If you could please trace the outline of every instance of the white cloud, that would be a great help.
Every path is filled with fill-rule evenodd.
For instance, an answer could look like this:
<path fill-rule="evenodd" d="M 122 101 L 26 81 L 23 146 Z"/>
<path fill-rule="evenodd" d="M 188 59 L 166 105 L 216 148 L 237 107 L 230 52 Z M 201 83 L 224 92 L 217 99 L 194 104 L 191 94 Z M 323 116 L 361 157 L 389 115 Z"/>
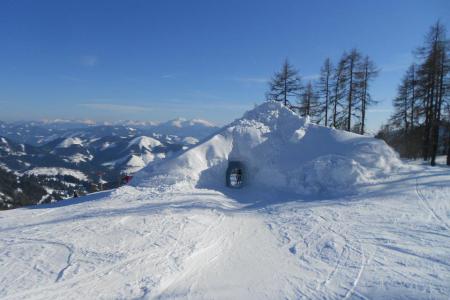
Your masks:
<path fill-rule="evenodd" d="M 87 56 L 82 56 L 80 59 L 81 64 L 84 66 L 88 67 L 92 67 L 98 64 L 98 60 L 97 56 L 91 55 L 85 55 Z"/>

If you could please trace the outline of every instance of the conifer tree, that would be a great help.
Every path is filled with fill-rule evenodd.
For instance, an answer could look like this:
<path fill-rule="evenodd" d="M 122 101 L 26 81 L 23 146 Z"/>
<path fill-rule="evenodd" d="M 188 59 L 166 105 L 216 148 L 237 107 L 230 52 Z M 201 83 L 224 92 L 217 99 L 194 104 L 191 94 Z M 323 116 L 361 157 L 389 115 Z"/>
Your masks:
<path fill-rule="evenodd" d="M 335 70 L 332 79 L 332 93 L 331 97 L 332 111 L 332 126 L 336 128 L 341 127 L 339 115 L 339 111 L 343 106 L 343 102 L 345 94 L 345 84 L 346 80 L 345 67 L 345 58 L 347 55 L 344 51 L 344 53 Z"/>
<path fill-rule="evenodd" d="M 302 89 L 301 80 L 297 70 L 289 63 L 287 59 L 286 59 L 280 71 L 275 73 L 273 77 L 269 83 L 269 90 L 266 95 L 267 100 L 271 100 L 283 102 L 284 106 L 290 106 L 290 103 L 300 95 Z"/>
<path fill-rule="evenodd" d="M 393 102 L 394 112 L 390 119 L 390 124 L 394 125 L 396 129 L 401 130 L 404 134 L 408 133 L 410 125 L 410 102 L 408 96 L 408 84 L 406 78 L 403 78 L 402 83 L 399 85 L 397 95 Z"/>
<path fill-rule="evenodd" d="M 365 125 L 367 109 L 372 105 L 376 104 L 376 101 L 373 100 L 369 91 L 369 86 L 371 81 L 377 76 L 378 72 L 373 61 L 370 60 L 368 56 L 366 56 L 363 61 L 361 65 L 361 70 L 357 73 L 359 73 L 359 85 L 358 90 L 359 88 L 360 108 L 361 113 L 360 118 L 361 122 L 360 127 L 360 134 L 365 134 Z"/>
<path fill-rule="evenodd" d="M 352 128 L 352 124 L 353 110 L 356 105 L 357 89 L 359 84 L 358 79 L 358 73 L 360 66 L 361 55 L 356 49 L 352 49 L 348 55 L 343 58 L 345 68 L 346 78 L 347 93 L 346 98 L 346 105 L 347 109 L 346 118 L 346 130 L 351 132 Z"/>
<path fill-rule="evenodd" d="M 316 94 L 314 90 L 312 82 L 310 80 L 306 86 L 300 98 L 299 109 L 299 113 L 303 116 L 310 116 L 310 117 L 313 122 L 317 122 L 319 118 L 320 112 L 320 108 L 317 95 Z"/>
<path fill-rule="evenodd" d="M 450 119 L 450 111 L 445 108 L 448 103 L 450 92 L 450 78 L 449 42 L 446 38 L 444 25 L 437 21 L 431 28 L 426 37 L 424 45 L 417 50 L 418 63 L 410 66 L 400 84 L 398 94 L 393 103 L 395 111 L 390 120 L 390 124 L 402 132 L 404 137 L 397 139 L 409 149 L 413 149 L 413 158 L 418 152 L 417 148 L 421 145 L 421 155 L 425 161 L 430 160 L 430 165 L 435 165 L 440 146 L 444 146 L 441 140 L 441 129 L 444 129 L 444 118 Z M 447 162 L 450 166 L 450 128 L 448 128 L 447 151 Z M 422 139 L 417 138 L 420 133 Z"/>
<path fill-rule="evenodd" d="M 320 74 L 318 85 L 318 92 L 321 98 L 321 112 L 323 115 L 324 125 L 328 127 L 329 119 L 329 114 L 332 92 L 331 94 L 332 85 L 333 67 L 330 59 L 328 57 L 324 63 L 321 69 Z"/>
<path fill-rule="evenodd" d="M 438 20 L 431 28 L 426 38 L 425 45 L 417 50 L 423 61 L 419 66 L 418 75 L 418 83 L 420 87 L 420 93 L 425 121 L 424 125 L 423 150 L 423 159 L 427 160 L 431 157 L 431 165 L 435 165 L 439 142 L 439 129 L 442 124 L 441 122 L 443 103 L 448 95 L 448 88 L 446 88 L 446 82 L 448 78 L 449 70 L 448 66 L 449 62 L 448 54 L 449 48 L 444 26 Z"/>

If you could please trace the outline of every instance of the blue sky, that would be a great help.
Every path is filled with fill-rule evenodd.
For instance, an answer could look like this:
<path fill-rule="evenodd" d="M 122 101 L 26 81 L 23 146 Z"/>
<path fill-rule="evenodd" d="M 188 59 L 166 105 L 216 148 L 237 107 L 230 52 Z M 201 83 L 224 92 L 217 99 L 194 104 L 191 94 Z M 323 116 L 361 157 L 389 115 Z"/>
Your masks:
<path fill-rule="evenodd" d="M 369 112 L 369 129 L 375 129 L 390 115 L 390 103 L 403 72 L 413 60 L 412 50 L 421 44 L 428 29 L 439 17 L 448 29 L 450 22 L 450 0 L 418 1 L 409 0 L 383 1 L 348 0 L 344 1 L 146 1 L 41 1 L 1 0 L 0 7 L 0 120 L 8 121 L 53 118 L 108 120 L 165 120 L 177 117 L 202 118 L 224 124 L 238 117 L 246 110 L 263 101 L 268 80 L 286 57 L 298 68 L 305 80 L 314 79 L 327 55 L 336 62 L 344 50 L 356 47 L 373 59 L 381 71 L 372 88 L 373 97 L 381 103 Z"/>

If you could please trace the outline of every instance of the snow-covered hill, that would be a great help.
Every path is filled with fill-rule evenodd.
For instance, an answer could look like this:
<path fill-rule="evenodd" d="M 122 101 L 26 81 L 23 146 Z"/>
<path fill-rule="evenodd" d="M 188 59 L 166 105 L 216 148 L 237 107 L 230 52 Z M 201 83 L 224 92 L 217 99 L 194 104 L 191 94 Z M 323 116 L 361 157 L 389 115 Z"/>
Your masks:
<path fill-rule="evenodd" d="M 144 169 L 130 186 L 57 203 L 0 212 L 0 298 L 17 299 L 244 299 L 449 299 L 450 290 L 450 168 L 442 166 L 433 168 L 420 164 L 401 163 L 394 152 L 383 142 L 314 125 L 276 104 L 265 103 L 202 143 L 183 153 Z M 243 189 L 225 189 L 224 165 L 228 159 L 240 159 L 246 164 L 247 181 Z"/>
<path fill-rule="evenodd" d="M 8 138 L 0 136 L 0 165 L 7 171 L 14 172 L 16 177 L 28 176 L 47 191 L 49 197 L 45 197 L 45 201 L 64 199 L 73 195 L 74 191 L 83 194 L 96 188 L 93 184 L 98 183 L 98 174 L 102 172 L 103 186 L 111 188 L 117 186 L 123 173 L 133 174 L 154 161 L 159 160 L 190 147 L 199 141 L 194 138 L 161 135 L 147 136 L 133 134 L 129 136 L 107 136 L 101 137 L 84 132 L 77 132 L 63 137 L 59 137 L 52 141 L 40 146 L 33 146 L 18 143 Z M 15 193 L 11 185 L 12 179 L 2 183 L 9 192 L 8 207 L 15 207 L 24 202 L 19 198 L 20 192 Z M 76 170 L 86 179 L 80 180 L 76 177 L 71 176 L 69 182 L 65 179 L 67 175 L 58 173 L 60 169 Z M 43 202 L 41 194 L 37 193 L 33 202 L 33 195 L 28 195 L 26 203 L 30 204 Z M 4 207 L 5 200 L 0 199 L 0 207 Z M 44 172 L 34 172 L 34 170 L 47 170 Z"/>
<path fill-rule="evenodd" d="M 169 157 L 196 144 L 202 139 L 217 131 L 218 127 L 205 120 L 193 119 L 177 119 L 161 123 L 150 122 L 122 121 L 111 123 L 99 123 L 89 120 L 70 120 L 59 119 L 36 122 L 18 122 L 8 123 L 0 121 L 0 164 L 6 172 L 12 173 L 5 177 L 21 177 L 25 174 L 43 188 L 48 194 L 45 201 L 51 201 L 63 199 L 73 195 L 76 190 L 80 194 L 95 190 L 100 179 L 98 174 L 102 174 L 102 186 L 108 188 L 117 187 L 123 174 L 131 175 L 140 170 L 150 163 Z M 27 201 L 23 201 L 22 193 L 18 189 L 17 184 L 11 184 L 15 180 L 6 180 L 2 182 L 4 190 L 8 190 L 8 197 L 0 198 L 0 207 L 16 207 L 26 203 L 42 203 L 41 193 L 36 193 L 36 197 L 33 201 L 33 195 L 27 195 Z M 65 181 L 60 185 L 59 177 L 42 174 L 37 176 L 27 171 L 35 168 L 53 168 L 56 173 L 58 168 L 75 169 L 88 177 L 88 181 L 78 181 L 73 177 L 70 182 Z"/>

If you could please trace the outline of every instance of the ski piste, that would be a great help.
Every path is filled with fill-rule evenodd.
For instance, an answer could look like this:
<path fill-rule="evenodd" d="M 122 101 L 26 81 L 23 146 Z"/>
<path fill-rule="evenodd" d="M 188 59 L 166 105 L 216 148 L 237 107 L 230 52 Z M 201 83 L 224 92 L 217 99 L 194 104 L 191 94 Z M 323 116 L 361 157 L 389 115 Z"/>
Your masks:
<path fill-rule="evenodd" d="M 198 145 L 175 157 L 150 165 L 134 176 L 130 184 L 117 189 L 59 202 L 55 204 L 33 206 L 0 213 L 0 299 L 154 298 L 225 299 L 365 299 L 378 298 L 401 299 L 447 299 L 450 292 L 450 175 L 447 167 L 428 167 L 419 163 L 402 162 L 393 150 L 382 141 L 313 124 L 277 103 L 263 103 Z M 245 167 L 245 185 L 238 189 L 226 187 L 226 171 L 230 161 L 240 161 Z"/>

